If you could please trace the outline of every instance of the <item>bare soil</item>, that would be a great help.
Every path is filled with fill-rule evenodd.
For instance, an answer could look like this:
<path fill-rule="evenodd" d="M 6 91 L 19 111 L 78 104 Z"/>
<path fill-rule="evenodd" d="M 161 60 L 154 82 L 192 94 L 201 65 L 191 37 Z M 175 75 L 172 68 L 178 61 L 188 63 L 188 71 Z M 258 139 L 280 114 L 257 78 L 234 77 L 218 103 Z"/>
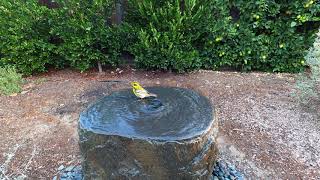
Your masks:
<path fill-rule="evenodd" d="M 137 71 L 127 68 L 123 70 L 110 70 L 103 74 L 93 72 L 83 73 L 68 70 L 54 71 L 40 75 L 26 78 L 27 82 L 22 93 L 11 96 L 0 96 L 0 179 L 50 179 L 57 173 L 59 166 L 78 165 L 81 161 L 79 154 L 77 129 L 79 113 L 97 99 L 109 94 L 113 91 L 129 87 L 128 81 L 138 80 L 143 86 L 164 86 L 183 87 L 193 89 L 208 97 L 218 110 L 218 116 L 220 128 L 218 143 L 220 151 L 220 158 L 235 165 L 247 178 L 254 179 L 320 179 L 320 105 L 319 101 L 309 105 L 301 105 L 294 96 L 296 75 L 287 74 L 249 73 L 202 71 L 181 75 L 170 73 Z M 101 80 L 120 80 L 124 82 L 98 82 Z"/>

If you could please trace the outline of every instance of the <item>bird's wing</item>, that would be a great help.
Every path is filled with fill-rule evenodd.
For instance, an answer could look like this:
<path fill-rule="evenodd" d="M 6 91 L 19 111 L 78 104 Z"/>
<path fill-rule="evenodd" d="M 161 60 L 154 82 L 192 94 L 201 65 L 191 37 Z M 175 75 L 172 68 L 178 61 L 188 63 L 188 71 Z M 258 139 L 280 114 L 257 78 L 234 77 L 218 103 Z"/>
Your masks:
<path fill-rule="evenodd" d="M 136 95 L 141 98 L 150 97 L 157 97 L 157 95 L 152 93 L 150 93 L 146 90 L 144 89 L 140 89 L 142 90 L 136 90 Z"/>
<path fill-rule="evenodd" d="M 148 96 L 148 92 L 146 90 L 142 89 L 140 90 L 136 90 L 136 95 L 141 98 L 144 98 Z"/>

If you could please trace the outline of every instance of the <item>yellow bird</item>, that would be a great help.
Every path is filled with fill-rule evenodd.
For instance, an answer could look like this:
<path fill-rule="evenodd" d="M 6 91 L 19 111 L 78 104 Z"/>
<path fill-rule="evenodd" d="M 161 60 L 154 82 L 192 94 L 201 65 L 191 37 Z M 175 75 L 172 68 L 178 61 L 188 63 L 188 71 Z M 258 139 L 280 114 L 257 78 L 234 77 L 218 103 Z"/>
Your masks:
<path fill-rule="evenodd" d="M 151 97 L 157 97 L 157 95 L 155 94 L 150 93 L 146 90 L 137 82 L 131 82 L 131 85 L 133 89 L 133 93 L 138 97 L 142 99 L 144 98 Z"/>

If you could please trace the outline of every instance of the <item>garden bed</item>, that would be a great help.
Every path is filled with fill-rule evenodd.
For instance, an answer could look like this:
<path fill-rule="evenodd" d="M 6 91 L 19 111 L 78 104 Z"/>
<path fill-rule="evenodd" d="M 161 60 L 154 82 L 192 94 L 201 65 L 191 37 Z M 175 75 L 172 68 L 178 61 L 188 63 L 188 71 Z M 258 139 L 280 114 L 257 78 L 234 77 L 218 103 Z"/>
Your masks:
<path fill-rule="evenodd" d="M 286 74 L 251 73 L 200 71 L 185 75 L 178 75 L 169 73 L 136 71 L 129 68 L 127 69 L 109 71 L 101 75 L 94 72 L 80 73 L 68 70 L 54 71 L 38 76 L 28 77 L 21 94 L 10 96 L 0 96 L 0 127 L 1 131 L 0 150 L 0 179 L 12 179 L 16 178 L 37 179 L 51 178 L 59 173 L 59 167 L 78 166 L 81 160 L 79 155 L 77 127 L 79 113 L 83 110 L 92 102 L 118 89 L 129 88 L 129 83 L 117 83 L 99 82 L 99 80 L 118 80 L 129 81 L 138 80 L 143 86 L 168 86 L 189 88 L 197 91 L 208 97 L 218 109 L 220 130 L 219 139 L 220 159 L 235 166 L 244 176 L 254 178 L 290 179 L 294 178 L 315 179 L 320 178 L 320 121 L 320 104 L 315 103 L 309 106 L 302 106 L 292 94 L 296 92 L 295 87 L 296 75 Z"/>

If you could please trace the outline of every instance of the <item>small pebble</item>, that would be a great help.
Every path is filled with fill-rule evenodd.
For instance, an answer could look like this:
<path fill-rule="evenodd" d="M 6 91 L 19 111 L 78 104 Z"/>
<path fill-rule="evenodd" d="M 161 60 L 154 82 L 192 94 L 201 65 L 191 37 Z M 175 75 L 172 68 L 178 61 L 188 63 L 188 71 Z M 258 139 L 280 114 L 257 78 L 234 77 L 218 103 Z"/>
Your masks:
<path fill-rule="evenodd" d="M 75 166 L 71 165 L 73 166 L 68 166 L 66 169 L 65 167 L 65 171 L 69 171 L 68 172 L 73 170 Z"/>
<path fill-rule="evenodd" d="M 61 178 L 67 178 L 68 176 L 68 174 L 67 173 L 63 173 L 61 176 Z"/>
<path fill-rule="evenodd" d="M 15 180 L 22 180 L 26 179 L 26 176 L 25 175 L 21 175 L 17 177 L 16 176 Z"/>
<path fill-rule="evenodd" d="M 229 169 L 232 171 L 235 170 L 235 166 L 233 165 L 229 165 Z"/>
<path fill-rule="evenodd" d="M 22 91 L 21 94 L 25 94 L 29 92 L 29 90 L 25 90 L 27 91 Z"/>
<path fill-rule="evenodd" d="M 67 175 L 68 177 L 72 177 L 73 175 L 73 173 L 72 172 L 68 172 Z"/>
<path fill-rule="evenodd" d="M 218 180 L 220 179 L 216 176 L 213 176 L 213 180 Z"/>
<path fill-rule="evenodd" d="M 58 171 L 60 171 L 64 169 L 64 165 L 60 165 L 58 169 Z"/>
<path fill-rule="evenodd" d="M 82 174 L 76 174 L 73 179 L 76 180 L 82 180 Z"/>

